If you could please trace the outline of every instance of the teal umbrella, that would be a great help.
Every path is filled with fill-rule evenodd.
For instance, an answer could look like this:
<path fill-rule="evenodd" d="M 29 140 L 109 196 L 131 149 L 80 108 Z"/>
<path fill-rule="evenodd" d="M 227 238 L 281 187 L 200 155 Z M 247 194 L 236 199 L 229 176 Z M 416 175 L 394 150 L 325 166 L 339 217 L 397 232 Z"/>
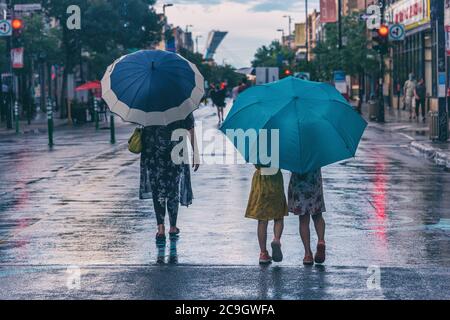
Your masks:
<path fill-rule="evenodd" d="M 228 136 L 247 162 L 264 165 L 259 156 L 254 158 L 251 152 L 256 150 L 258 155 L 261 149 L 263 141 L 267 141 L 264 147 L 269 150 L 273 147 L 270 142 L 271 129 L 279 129 L 279 168 L 299 173 L 305 173 L 345 159 L 354 157 L 367 123 L 348 103 L 334 87 L 328 84 L 303 80 L 289 77 L 280 81 L 250 88 L 239 95 L 222 126 L 220 130 Z M 262 134 L 261 129 L 267 129 L 269 139 L 251 139 L 251 132 L 256 130 L 257 137 Z M 240 131 L 247 133 L 245 143 L 240 142 L 235 133 Z"/>

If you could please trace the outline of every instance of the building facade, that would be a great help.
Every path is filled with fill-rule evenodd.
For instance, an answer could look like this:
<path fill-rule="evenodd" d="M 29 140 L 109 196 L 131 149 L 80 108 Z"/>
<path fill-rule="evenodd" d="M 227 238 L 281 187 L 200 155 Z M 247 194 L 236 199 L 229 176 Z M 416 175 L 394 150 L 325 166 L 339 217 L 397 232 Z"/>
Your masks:
<path fill-rule="evenodd" d="M 427 94 L 430 98 L 428 107 L 432 110 L 438 110 L 438 59 L 439 43 L 443 41 L 441 32 L 437 25 L 442 22 L 438 21 L 438 12 L 443 12 L 444 1 L 418 0 L 398 0 L 391 2 L 387 9 L 389 23 L 399 23 L 405 26 L 406 33 L 404 41 L 392 42 L 390 66 L 390 97 L 395 96 L 399 87 L 408 79 L 408 75 L 412 73 L 416 79 L 424 78 L 426 89 Z"/>

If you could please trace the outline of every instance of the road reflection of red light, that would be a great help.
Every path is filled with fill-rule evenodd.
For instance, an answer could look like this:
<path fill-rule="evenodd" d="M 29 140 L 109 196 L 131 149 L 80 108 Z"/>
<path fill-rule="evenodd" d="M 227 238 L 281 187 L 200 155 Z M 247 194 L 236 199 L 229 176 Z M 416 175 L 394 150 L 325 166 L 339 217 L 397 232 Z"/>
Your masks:
<path fill-rule="evenodd" d="M 386 242 L 387 238 L 386 233 L 387 215 L 386 214 L 387 194 L 387 190 L 386 186 L 387 184 L 386 169 L 384 161 L 382 159 L 378 159 L 376 166 L 376 173 L 374 185 L 374 191 L 372 196 L 373 200 L 373 205 L 375 209 L 375 218 L 373 224 L 375 227 L 375 231 L 377 236 L 381 241 Z"/>

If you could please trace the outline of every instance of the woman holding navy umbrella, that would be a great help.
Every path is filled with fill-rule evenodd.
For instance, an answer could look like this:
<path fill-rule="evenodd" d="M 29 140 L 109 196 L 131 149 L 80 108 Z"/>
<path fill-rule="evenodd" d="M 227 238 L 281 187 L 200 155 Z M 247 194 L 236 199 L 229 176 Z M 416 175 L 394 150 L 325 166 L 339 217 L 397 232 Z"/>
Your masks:
<path fill-rule="evenodd" d="M 195 135 L 193 110 L 197 109 L 204 94 L 204 80 L 196 66 L 177 54 L 158 50 L 142 50 L 119 59 L 108 68 L 102 81 L 102 95 L 112 112 L 118 115 L 126 121 L 141 125 L 143 129 L 136 131 L 132 138 L 138 136 L 134 141 L 140 141 L 138 149 L 141 155 L 140 199 L 152 198 L 158 229 L 156 236 L 156 240 L 165 240 L 165 218 L 167 210 L 169 217 L 170 225 L 169 236 L 177 236 L 180 231 L 177 227 L 177 221 L 179 204 L 187 206 L 192 203 L 192 191 L 190 181 L 190 165 L 172 158 L 173 149 L 184 137 L 172 141 L 172 134 L 179 129 L 184 129 L 190 140 L 195 154 Z M 196 172 L 200 166 L 193 161 L 193 167 Z"/>

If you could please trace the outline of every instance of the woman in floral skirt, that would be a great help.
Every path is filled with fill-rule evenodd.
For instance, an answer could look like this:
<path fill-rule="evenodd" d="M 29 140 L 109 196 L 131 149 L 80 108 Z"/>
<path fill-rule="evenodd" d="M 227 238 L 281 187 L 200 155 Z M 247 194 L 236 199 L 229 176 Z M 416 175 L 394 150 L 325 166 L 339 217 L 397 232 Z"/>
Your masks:
<path fill-rule="evenodd" d="M 325 261 L 325 222 L 323 218 L 322 213 L 326 211 L 324 200 L 323 191 L 321 169 L 316 170 L 305 174 L 292 173 L 288 193 L 288 204 L 289 212 L 299 216 L 300 222 L 300 234 L 305 250 L 305 256 L 303 262 L 306 265 L 313 265 L 315 261 L 318 265 Z M 314 259 L 310 244 L 310 217 L 312 217 L 318 238 L 317 250 Z"/>
<path fill-rule="evenodd" d="M 190 181 L 190 170 L 188 164 L 178 164 L 173 161 L 171 155 L 174 148 L 181 141 L 172 141 L 172 133 L 178 129 L 184 129 L 189 131 L 190 141 L 195 151 L 195 121 L 194 117 L 191 113 L 186 119 L 171 124 L 166 126 L 148 126 L 143 129 L 142 138 L 143 149 L 141 155 L 140 198 L 145 199 L 152 198 L 158 227 L 158 231 L 156 235 L 156 240 L 163 241 L 166 239 L 165 232 L 165 220 L 166 210 L 168 211 L 170 226 L 169 235 L 174 236 L 178 235 L 180 231 L 177 227 L 177 221 L 179 205 L 189 206 L 192 202 L 192 191 Z M 193 163 L 194 170 L 197 171 L 200 165 Z"/>

